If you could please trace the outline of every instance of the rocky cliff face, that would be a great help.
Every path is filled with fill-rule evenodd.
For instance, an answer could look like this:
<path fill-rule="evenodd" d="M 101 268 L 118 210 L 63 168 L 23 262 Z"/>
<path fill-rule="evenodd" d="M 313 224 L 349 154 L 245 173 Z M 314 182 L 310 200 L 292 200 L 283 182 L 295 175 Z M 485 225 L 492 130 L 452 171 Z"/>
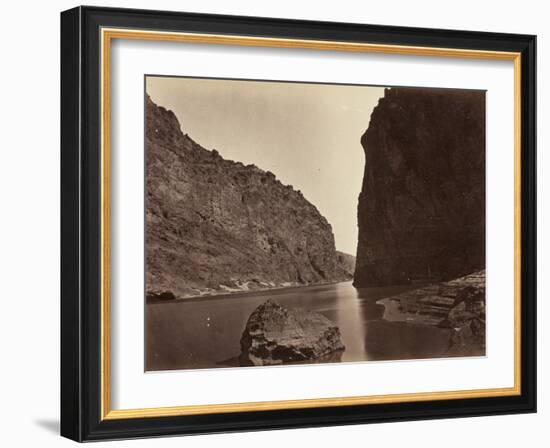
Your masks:
<path fill-rule="evenodd" d="M 206 294 L 284 286 L 312 284 L 350 279 L 351 275 L 339 265 L 331 226 L 312 204 L 307 201 L 300 192 L 279 182 L 273 173 L 263 171 L 255 166 L 223 159 L 216 150 L 206 150 L 181 131 L 180 125 L 174 113 L 158 106 L 146 97 L 146 289 L 149 298 L 169 299 Z"/>
<path fill-rule="evenodd" d="M 356 260 L 355 256 L 350 255 L 340 251 L 336 251 L 337 261 L 339 265 L 345 272 L 351 281 L 352 277 L 353 278 L 355 270 Z"/>
<path fill-rule="evenodd" d="M 370 124 L 361 141 L 365 152 L 365 169 L 362 190 L 359 197 L 358 216 L 359 235 L 354 285 L 360 287 L 387 284 L 405 283 L 416 280 L 446 280 L 484 269 L 485 262 L 485 92 L 474 91 L 412 88 L 393 88 L 386 90 L 372 114 Z"/>

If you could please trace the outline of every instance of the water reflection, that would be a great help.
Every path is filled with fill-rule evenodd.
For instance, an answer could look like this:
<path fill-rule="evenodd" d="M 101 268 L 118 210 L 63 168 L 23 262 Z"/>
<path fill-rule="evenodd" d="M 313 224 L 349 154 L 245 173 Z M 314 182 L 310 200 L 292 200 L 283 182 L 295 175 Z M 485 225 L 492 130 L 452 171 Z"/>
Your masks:
<path fill-rule="evenodd" d="M 316 362 L 344 362 L 438 356 L 447 348 L 448 340 L 438 328 L 387 322 L 382 319 L 384 307 L 375 303 L 382 298 L 403 292 L 408 287 L 390 287 L 357 289 L 349 282 L 335 284 L 237 294 L 207 298 L 188 299 L 174 302 L 150 303 L 146 305 L 146 370 L 186 369 L 240 366 L 244 364 L 239 360 L 240 350 L 240 338 L 248 317 L 257 306 L 270 298 L 289 308 L 302 308 L 320 312 L 339 326 L 346 350 Z"/>
<path fill-rule="evenodd" d="M 360 299 L 358 290 L 352 287 L 347 283 L 341 283 L 336 285 L 336 293 L 338 297 L 342 297 L 340 304 L 336 309 L 336 314 L 335 323 L 339 326 L 341 333 L 343 342 L 346 348 L 341 360 L 345 362 L 358 361 L 364 361 L 368 360 L 368 354 L 365 349 L 365 345 L 366 329 L 364 323 L 363 309 L 365 304 Z"/>

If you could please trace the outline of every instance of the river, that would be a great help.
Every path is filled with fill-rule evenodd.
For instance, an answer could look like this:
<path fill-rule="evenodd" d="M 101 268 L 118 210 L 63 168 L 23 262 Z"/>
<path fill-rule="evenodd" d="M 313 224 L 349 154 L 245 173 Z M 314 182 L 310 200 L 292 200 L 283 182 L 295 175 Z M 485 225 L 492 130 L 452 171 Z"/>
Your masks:
<path fill-rule="evenodd" d="M 404 292 L 411 287 L 384 287 L 355 289 L 349 281 L 334 284 L 291 288 L 187 299 L 146 304 L 146 370 L 166 370 L 227 367 L 239 366 L 240 338 L 248 318 L 256 307 L 270 298 L 288 308 L 302 308 L 320 312 L 339 326 L 343 342 L 346 348 L 339 361 L 346 362 L 431 358 L 443 356 L 449 346 L 449 331 L 444 329 L 401 322 L 388 322 L 382 319 L 384 306 L 376 304 L 377 300 Z"/>

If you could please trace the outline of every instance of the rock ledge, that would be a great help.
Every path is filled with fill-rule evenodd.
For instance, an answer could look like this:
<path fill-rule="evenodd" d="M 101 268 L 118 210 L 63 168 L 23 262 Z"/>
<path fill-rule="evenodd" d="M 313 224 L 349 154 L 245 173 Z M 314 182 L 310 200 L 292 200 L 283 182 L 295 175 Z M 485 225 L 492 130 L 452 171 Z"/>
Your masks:
<path fill-rule="evenodd" d="M 432 284 L 421 288 L 383 299 L 377 302 L 385 306 L 384 319 L 388 321 L 435 326 L 451 329 L 450 347 L 447 356 L 485 356 L 485 327 L 486 323 L 485 300 L 485 288 L 486 272 L 482 270 L 448 282 Z"/>

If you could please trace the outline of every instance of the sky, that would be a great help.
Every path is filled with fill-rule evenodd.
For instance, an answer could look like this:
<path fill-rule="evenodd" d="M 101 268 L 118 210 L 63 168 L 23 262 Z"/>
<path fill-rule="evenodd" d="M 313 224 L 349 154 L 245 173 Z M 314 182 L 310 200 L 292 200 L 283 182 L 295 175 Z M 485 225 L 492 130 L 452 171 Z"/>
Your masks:
<path fill-rule="evenodd" d="M 357 200 L 361 188 L 365 159 L 360 140 L 368 126 L 372 110 L 383 95 L 383 87 L 231 80 L 147 76 L 146 91 L 155 103 L 173 111 L 178 118 L 182 131 L 206 149 L 217 149 L 222 157 L 247 164 L 254 164 L 263 170 L 273 172 L 282 183 L 302 192 L 305 198 L 313 204 L 332 226 L 337 250 L 355 255 L 357 244 Z"/>

